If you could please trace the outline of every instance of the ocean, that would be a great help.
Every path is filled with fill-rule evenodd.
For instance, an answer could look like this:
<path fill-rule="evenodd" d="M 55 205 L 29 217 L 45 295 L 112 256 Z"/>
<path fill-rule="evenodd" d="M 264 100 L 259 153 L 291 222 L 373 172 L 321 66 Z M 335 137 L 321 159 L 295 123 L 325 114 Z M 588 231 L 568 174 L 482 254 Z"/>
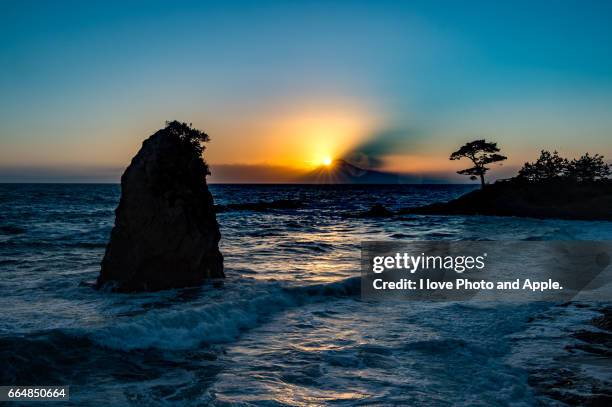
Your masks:
<path fill-rule="evenodd" d="M 120 185 L 34 184 L 2 184 L 0 192 L 0 385 L 70 385 L 70 404 L 75 405 L 373 405 L 526 405 L 560 403 L 611 392 L 612 364 L 583 348 L 575 332 L 596 329 L 588 322 L 598 315 L 599 304 L 492 304 L 452 302 L 392 302 L 361 300 L 359 288 L 360 242 L 364 240 L 612 240 L 612 222 L 598 222 L 474 216 L 407 216 L 389 219 L 356 218 L 351 215 L 380 203 L 392 209 L 448 200 L 475 188 L 467 185 L 327 186 L 279 185 L 210 185 L 217 205 L 287 199 L 302 201 L 304 208 L 261 211 L 228 211 L 217 214 L 222 236 L 220 247 L 225 259 L 226 281 L 219 285 L 151 293 L 121 294 L 94 290 L 90 284 L 97 277 L 120 195 Z"/>

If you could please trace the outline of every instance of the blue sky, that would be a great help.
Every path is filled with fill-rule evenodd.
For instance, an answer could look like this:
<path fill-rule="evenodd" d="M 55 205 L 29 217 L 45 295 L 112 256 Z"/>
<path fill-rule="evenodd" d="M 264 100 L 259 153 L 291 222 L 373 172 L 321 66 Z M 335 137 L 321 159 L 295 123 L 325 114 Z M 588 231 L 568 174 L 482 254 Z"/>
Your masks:
<path fill-rule="evenodd" d="M 583 1 L 501 2 L 473 1 L 324 1 L 238 1 L 10 2 L 0 0 L 1 13 L 0 36 L 0 181 L 13 181 L 20 170 L 32 180 L 58 173 L 57 180 L 116 180 L 144 138 L 169 119 L 185 120 L 208 132 L 213 140 L 206 153 L 207 161 L 222 174 L 225 166 L 304 167 L 326 155 L 342 156 L 363 143 L 382 143 L 381 168 L 458 180 L 452 174 L 462 163 L 447 163 L 448 154 L 462 143 L 481 136 L 497 141 L 509 157 L 506 171 L 534 158 L 542 148 L 556 149 L 570 157 L 589 150 L 612 157 L 612 3 Z M 391 145 L 379 134 L 398 134 Z"/>

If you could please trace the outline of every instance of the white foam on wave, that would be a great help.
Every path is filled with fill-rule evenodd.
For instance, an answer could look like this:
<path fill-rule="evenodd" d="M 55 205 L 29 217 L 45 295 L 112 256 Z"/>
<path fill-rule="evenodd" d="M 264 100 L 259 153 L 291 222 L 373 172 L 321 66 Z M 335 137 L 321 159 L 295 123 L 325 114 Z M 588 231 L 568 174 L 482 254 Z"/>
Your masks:
<path fill-rule="evenodd" d="M 181 303 L 168 308 L 152 309 L 140 315 L 115 318 L 109 325 L 89 331 L 85 334 L 98 344 L 113 349 L 128 350 L 154 348 L 169 350 L 181 350 L 194 348 L 204 344 L 216 344 L 234 341 L 242 331 L 255 327 L 272 314 L 305 303 L 335 296 L 351 295 L 358 280 L 352 278 L 334 283 L 295 287 L 284 287 L 278 283 L 260 283 L 243 287 L 232 287 L 224 301 L 206 304 L 207 296 L 194 303 Z"/>

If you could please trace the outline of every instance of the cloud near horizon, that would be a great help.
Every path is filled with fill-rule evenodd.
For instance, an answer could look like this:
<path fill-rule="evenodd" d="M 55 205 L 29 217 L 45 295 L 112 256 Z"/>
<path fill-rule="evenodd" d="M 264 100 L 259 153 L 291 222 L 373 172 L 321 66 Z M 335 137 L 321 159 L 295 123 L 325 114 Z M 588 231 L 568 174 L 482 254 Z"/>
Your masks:
<path fill-rule="evenodd" d="M 304 170 L 287 166 L 263 164 L 210 164 L 211 174 L 208 178 L 208 183 L 293 183 L 301 176 L 305 174 Z"/>
<path fill-rule="evenodd" d="M 0 166 L 0 183 L 119 183 L 124 169 L 116 166 Z"/>
<path fill-rule="evenodd" d="M 0 166 L 0 183 L 120 183 L 121 175 L 125 168 L 110 166 Z M 212 164 L 211 169 L 211 175 L 207 178 L 208 184 L 222 184 L 226 183 L 245 184 L 301 183 L 301 178 L 305 176 L 309 170 L 285 166 L 262 164 Z M 396 172 L 400 177 L 400 182 L 407 184 L 450 183 L 470 183 L 468 178 L 443 170 L 439 171 L 432 170 L 421 172 Z M 497 167 L 491 171 L 489 179 L 491 180 L 510 177 L 516 174 L 517 168 L 512 166 Z"/>

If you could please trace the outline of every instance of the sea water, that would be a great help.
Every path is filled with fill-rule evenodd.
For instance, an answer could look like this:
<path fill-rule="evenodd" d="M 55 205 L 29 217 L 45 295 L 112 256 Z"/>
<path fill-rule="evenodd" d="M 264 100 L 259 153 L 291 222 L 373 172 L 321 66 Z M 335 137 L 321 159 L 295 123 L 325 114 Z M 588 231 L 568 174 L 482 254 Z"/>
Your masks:
<path fill-rule="evenodd" d="M 123 294 L 95 291 L 88 283 L 96 279 L 120 194 L 120 185 L 4 185 L 0 188 L 0 385 L 70 385 L 71 404 L 198 405 L 235 403 L 241 405 L 488 405 L 495 404 L 530 405 L 551 400 L 537 388 L 538 379 L 561 369 L 573 369 L 583 383 L 609 383 L 611 372 L 585 355 L 569 358 L 566 349 L 576 342 L 571 333 L 590 326 L 586 323 L 598 313 L 591 306 L 560 306 L 556 304 L 489 305 L 454 302 L 443 303 L 364 301 L 359 296 L 360 241 L 365 240 L 612 240 L 612 223 L 470 216 L 406 216 L 390 219 L 362 219 L 349 216 L 379 203 L 393 209 L 447 200 L 471 190 L 473 186 L 296 186 L 211 185 L 216 204 L 293 199 L 303 203 L 301 210 L 233 211 L 218 213 L 227 278 L 223 285 L 151 293 Z"/>

